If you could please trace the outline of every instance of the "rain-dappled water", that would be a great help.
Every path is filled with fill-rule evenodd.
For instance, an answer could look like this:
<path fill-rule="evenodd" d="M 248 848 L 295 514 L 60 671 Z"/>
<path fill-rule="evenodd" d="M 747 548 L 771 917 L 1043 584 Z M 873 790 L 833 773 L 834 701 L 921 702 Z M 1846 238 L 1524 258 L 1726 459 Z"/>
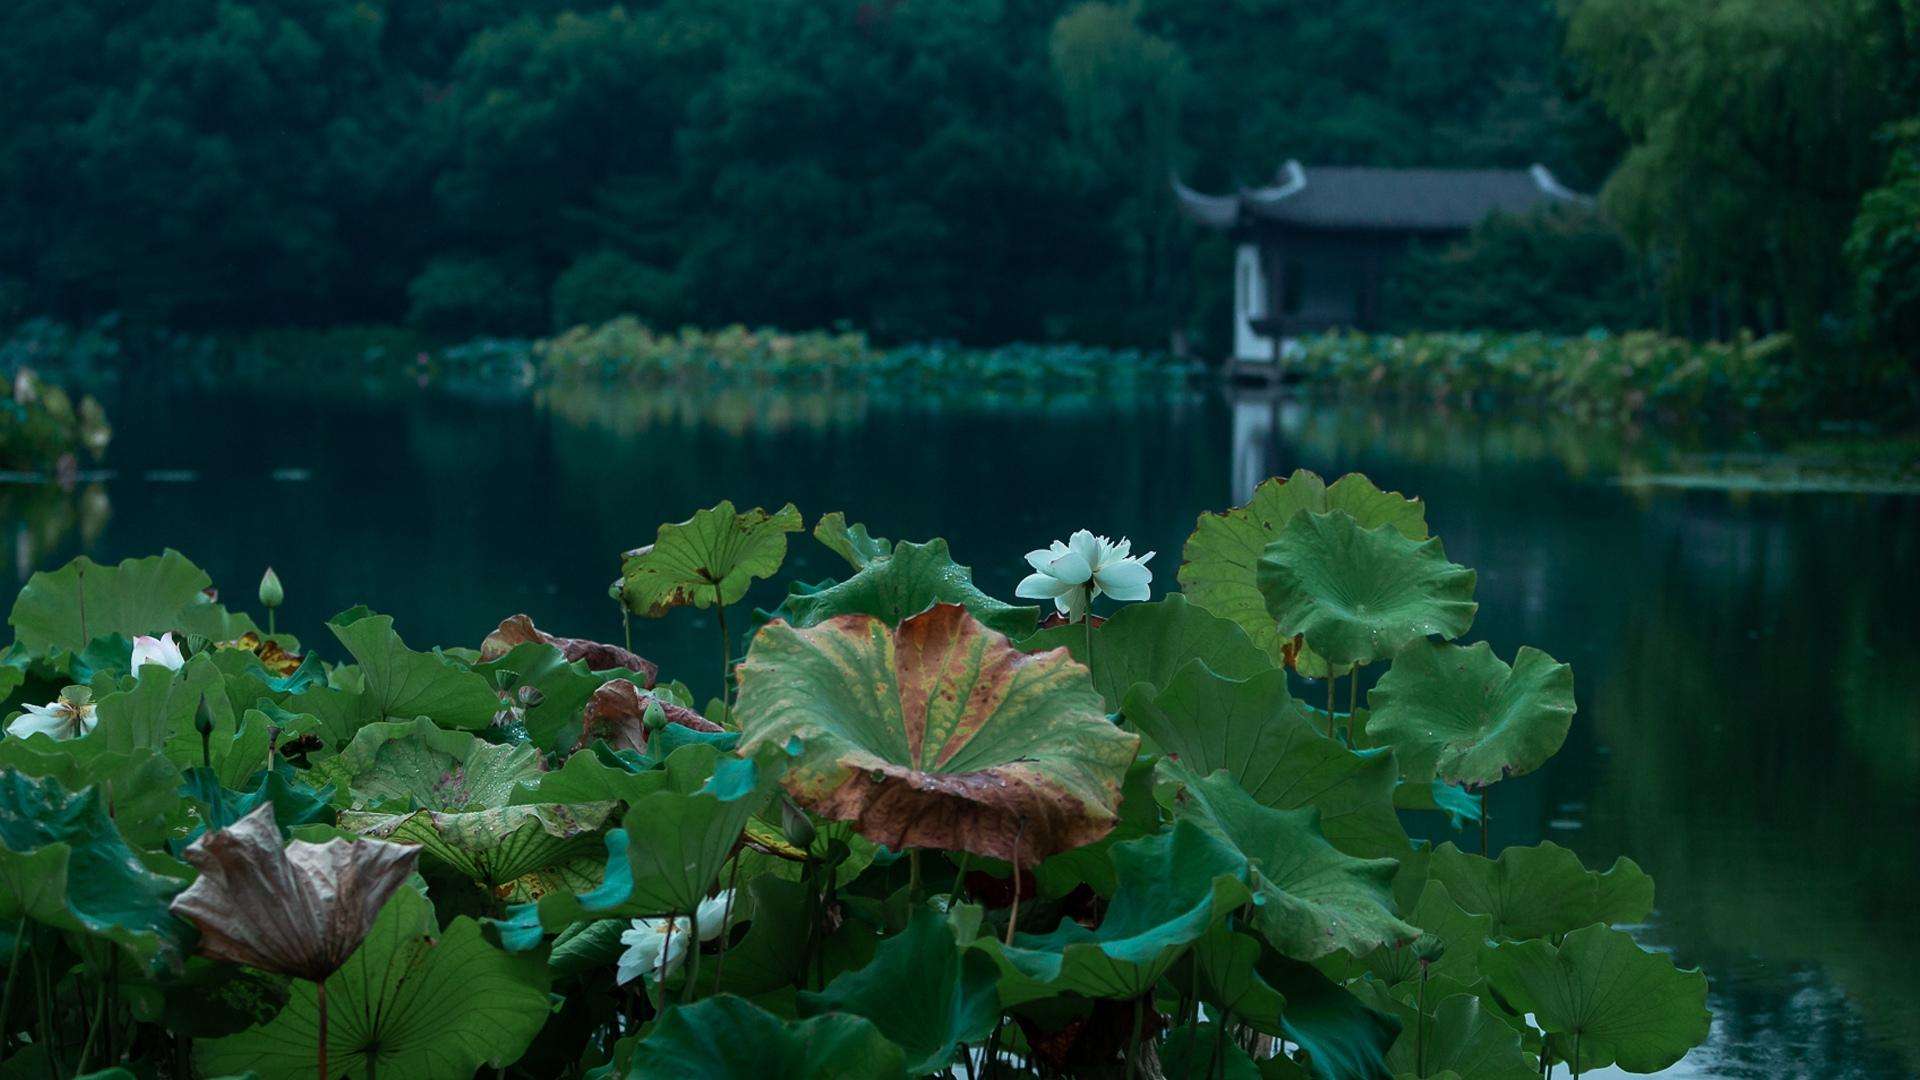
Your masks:
<path fill-rule="evenodd" d="M 605 593 L 621 550 L 650 540 L 654 526 L 726 497 L 744 505 L 795 501 L 810 517 L 835 508 L 891 537 L 945 536 L 987 590 L 1010 595 L 1026 550 L 1081 527 L 1132 537 L 1167 586 L 1196 513 L 1240 501 L 1258 478 L 1304 466 L 1331 474 L 1358 468 L 1386 486 L 1424 497 L 1450 557 L 1480 570 L 1475 630 L 1505 656 L 1530 643 L 1574 664 L 1580 709 L 1567 749 L 1543 772 L 1500 786 L 1493 801 L 1495 845 L 1553 838 L 1597 864 L 1629 852 L 1659 881 L 1659 912 L 1638 935 L 1711 975 L 1714 1035 L 1671 1076 L 1890 1078 L 1920 1073 L 1920 1005 L 1910 986 L 1920 958 L 1920 506 L 1920 496 L 1883 494 L 1738 494 L 1621 484 L 1620 475 L 1660 466 L 1672 449 L 1660 437 L 1516 417 L 1319 405 L 1256 395 L 919 399 L 855 392 L 461 392 L 433 388 L 203 389 L 129 382 L 103 392 L 118 432 L 103 475 L 71 493 L 0 487 L 0 517 L 18 579 L 83 551 L 105 561 L 176 546 L 243 598 L 270 561 L 287 585 L 282 626 L 318 641 L 324 617 L 361 600 L 393 614 L 411 644 L 474 644 L 505 615 L 523 611 L 558 632 L 619 640 L 620 618 Z M 719 664 L 708 613 L 683 612 L 634 628 L 636 648 L 699 689 L 711 690 Z M 800 540 L 785 573 L 810 581 L 837 571 L 837 557 Z"/>

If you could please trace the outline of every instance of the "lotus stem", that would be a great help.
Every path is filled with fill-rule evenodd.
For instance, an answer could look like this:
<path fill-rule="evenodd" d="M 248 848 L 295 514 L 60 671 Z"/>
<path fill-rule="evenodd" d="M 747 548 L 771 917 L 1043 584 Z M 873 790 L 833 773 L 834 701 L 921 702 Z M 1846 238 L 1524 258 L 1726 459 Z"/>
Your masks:
<path fill-rule="evenodd" d="M 21 954 L 26 951 L 24 938 L 28 921 L 22 916 L 16 928 L 13 953 L 9 960 L 4 990 L 0 992 L 0 1022 L 11 1016 L 11 1008 Z M 11 1029 L 0 1032 L 0 1060 L 5 1060 L 7 1039 L 11 1036 Z"/>
<path fill-rule="evenodd" d="M 677 916 L 669 914 L 664 937 L 660 952 L 656 975 L 656 982 L 659 989 L 663 1010 L 666 1002 L 666 994 L 667 964 Z"/>
<path fill-rule="evenodd" d="M 269 638 L 275 637 L 276 631 L 276 610 L 273 608 L 268 608 L 267 612 L 268 624 L 268 634 Z"/>
<path fill-rule="evenodd" d="M 731 643 L 727 628 L 724 604 L 716 604 L 719 631 L 722 641 L 723 664 L 722 669 L 721 699 L 730 715 L 731 697 Z"/>
<path fill-rule="evenodd" d="M 1083 617 L 1084 631 L 1085 635 L 1086 663 L 1090 677 L 1092 672 L 1094 655 L 1093 644 L 1093 627 L 1091 611 L 1089 610 Z"/>
<path fill-rule="evenodd" d="M 921 857 L 919 848 L 909 849 L 909 863 L 910 873 L 908 887 L 909 905 L 917 905 L 921 896 Z"/>
<path fill-rule="evenodd" d="M 328 1005 L 325 981 L 316 979 L 318 1028 L 317 1057 L 317 1080 L 328 1080 Z M 372 1059 L 370 1054 L 369 1061 L 370 1067 Z"/>
<path fill-rule="evenodd" d="M 1480 844 L 1480 854 L 1484 857 L 1489 856 L 1490 849 L 1489 844 L 1490 800 L 1491 784 L 1482 788 L 1480 796 L 1481 800 L 1479 820 Z"/>
<path fill-rule="evenodd" d="M 1130 1034 L 1127 1058 L 1127 1080 L 1135 1080 L 1138 1068 L 1138 1056 L 1142 1029 L 1144 1022 L 1144 1003 L 1146 995 L 1142 994 L 1134 999 L 1132 1028 Z"/>
<path fill-rule="evenodd" d="M 1017 924 L 1021 892 L 1020 869 L 1020 845 L 1026 822 L 1024 817 L 1020 819 L 1013 846 L 1012 875 L 1013 895 L 1004 942 L 1006 946 L 1011 947 Z"/>
<path fill-rule="evenodd" d="M 971 854 L 968 850 L 963 852 L 948 900 L 948 908 L 950 909 L 958 902 L 963 889 Z"/>
<path fill-rule="evenodd" d="M 1364 665 L 1356 663 L 1349 678 L 1349 712 L 1347 730 L 1349 748 L 1357 749 L 1357 704 L 1359 692 L 1358 686 L 1360 671 Z"/>
<path fill-rule="evenodd" d="M 1327 735 L 1330 739 L 1335 737 L 1335 686 L 1336 678 L 1330 660 L 1327 664 L 1327 702 L 1326 706 L 1327 716 Z"/>
<path fill-rule="evenodd" d="M 627 651 L 632 653 L 631 628 L 630 613 L 623 601 L 620 605 L 622 619 L 624 644 Z"/>
<path fill-rule="evenodd" d="M 105 1016 L 108 979 L 102 978 L 96 993 L 96 999 L 92 1018 L 88 1026 L 75 1070 L 76 1075 L 86 1073 L 93 1049 Z"/>
<path fill-rule="evenodd" d="M 1231 1009 L 1222 1014 L 1217 1023 L 1216 1038 L 1213 1056 L 1209 1066 L 1209 1078 L 1224 1078 L 1224 1052 L 1227 1033 L 1232 1017 Z"/>
<path fill-rule="evenodd" d="M 1426 1071 L 1424 1061 L 1424 1033 L 1426 1025 L 1426 1015 L 1424 1009 L 1424 994 L 1428 973 L 1428 964 L 1423 959 L 1420 963 L 1420 980 L 1417 992 L 1416 1009 L 1416 1077 L 1426 1077 Z"/>
<path fill-rule="evenodd" d="M 1569 1064 L 1573 1080 L 1579 1080 L 1580 1074 L 1579 1046 L 1580 1038 L 1579 1032 L 1575 1031 L 1573 1035 L 1573 1041 L 1571 1058 Z"/>
<path fill-rule="evenodd" d="M 684 1005 L 692 1000 L 699 972 L 700 958 L 700 929 L 698 917 L 698 906 L 697 902 L 692 908 L 689 918 L 690 935 L 688 948 L 690 953 L 689 968 L 681 999 Z"/>
<path fill-rule="evenodd" d="M 715 973 L 716 991 L 720 989 L 724 971 L 724 965 L 729 943 L 729 929 L 735 889 L 739 870 L 739 859 L 740 851 L 737 847 L 733 856 L 727 891 L 727 899 L 723 907 L 720 936 L 720 944 Z"/>

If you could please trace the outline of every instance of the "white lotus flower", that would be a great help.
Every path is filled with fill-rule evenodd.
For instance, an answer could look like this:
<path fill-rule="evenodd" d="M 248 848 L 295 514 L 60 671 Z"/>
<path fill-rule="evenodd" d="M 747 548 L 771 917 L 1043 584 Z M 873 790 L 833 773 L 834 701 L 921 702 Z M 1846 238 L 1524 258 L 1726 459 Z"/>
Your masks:
<path fill-rule="evenodd" d="M 136 636 L 133 641 L 131 667 L 136 674 L 144 664 L 157 664 L 173 671 L 179 671 L 185 662 L 181 651 L 170 632 L 158 638 L 147 636 Z"/>
<path fill-rule="evenodd" d="M 1059 611 L 1073 621 L 1084 619 L 1092 599 L 1105 594 L 1122 601 L 1142 601 L 1149 598 L 1152 573 L 1146 566 L 1155 552 L 1136 557 L 1130 554 L 1130 541 L 1124 538 L 1116 543 L 1083 529 L 1073 534 L 1067 542 L 1054 541 L 1049 548 L 1032 551 L 1025 557 L 1036 572 L 1023 579 L 1015 591 L 1021 598 L 1052 599 Z"/>
<path fill-rule="evenodd" d="M 619 939 L 627 948 L 618 959 L 617 983 L 623 985 L 638 977 L 655 979 L 671 975 L 685 960 L 692 938 L 692 927 L 687 917 L 635 919 Z M 701 903 L 698 910 L 699 938 L 702 943 L 712 941 L 724 931 L 723 922 L 730 917 L 731 891 L 724 891 Z"/>
<path fill-rule="evenodd" d="M 90 693 L 85 687 L 70 687 L 55 701 L 43 706 L 26 705 L 24 713 L 8 725 L 6 730 L 8 735 L 24 738 L 35 733 L 44 733 L 57 740 L 81 737 L 91 732 L 97 721 Z"/>

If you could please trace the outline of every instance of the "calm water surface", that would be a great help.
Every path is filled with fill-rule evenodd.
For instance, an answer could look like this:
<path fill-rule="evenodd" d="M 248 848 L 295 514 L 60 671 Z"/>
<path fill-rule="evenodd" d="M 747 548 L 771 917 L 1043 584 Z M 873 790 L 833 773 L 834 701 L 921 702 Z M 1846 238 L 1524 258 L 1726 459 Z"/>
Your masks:
<path fill-rule="evenodd" d="M 1661 440 L 1515 419 L 1224 397 L 1037 398 L 928 403 L 852 393 L 631 393 L 358 387 L 207 390 L 128 383 L 104 392 L 117 432 L 104 477 L 69 496 L 0 488 L 0 510 L 18 579 L 83 552 L 105 561 L 177 546 L 248 607 L 261 567 L 272 562 L 288 587 L 283 626 L 319 642 L 325 617 L 361 600 L 393 614 L 411 644 L 474 644 L 504 616 L 523 611 L 551 630 L 618 641 L 621 622 L 605 591 L 621 550 L 650 541 L 655 526 L 728 496 L 743 506 L 795 501 L 810 517 L 838 508 L 891 538 L 947 537 L 987 590 L 1009 596 L 1027 550 L 1081 527 L 1132 538 L 1168 585 L 1196 513 L 1241 501 L 1257 479 L 1303 466 L 1331 475 L 1358 468 L 1385 486 L 1422 496 L 1451 558 L 1479 569 L 1477 636 L 1505 655 L 1528 643 L 1574 664 L 1580 709 L 1566 750 L 1543 772 L 1501 785 L 1493 801 L 1495 845 L 1554 839 L 1599 865 L 1627 852 L 1658 879 L 1659 911 L 1640 937 L 1711 975 L 1713 1038 L 1670 1076 L 1892 1078 L 1920 1072 L 1920 682 L 1920 500 L 1910 496 L 1773 495 L 1653 491 L 1619 483 L 1620 469 L 1663 453 Z M 709 612 L 635 624 L 635 646 L 701 691 L 716 685 L 718 661 Z M 801 538 L 784 573 L 810 580 L 843 571 L 837 558 Z"/>

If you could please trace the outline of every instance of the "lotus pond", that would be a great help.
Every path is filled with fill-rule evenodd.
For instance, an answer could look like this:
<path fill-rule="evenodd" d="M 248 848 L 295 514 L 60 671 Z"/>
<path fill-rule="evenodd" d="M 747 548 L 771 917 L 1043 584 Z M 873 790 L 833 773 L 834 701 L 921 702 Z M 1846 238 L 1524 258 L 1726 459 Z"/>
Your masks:
<path fill-rule="evenodd" d="M 324 985 L 333 1076 L 698 1075 L 725 1049 L 764 1075 L 970 1074 L 986 1054 L 1053 1075 L 1477 1076 L 1604 1075 L 1898 1077 L 1920 1070 L 1920 1015 L 1906 986 L 1920 954 L 1920 711 L 1913 605 L 1920 600 L 1920 500 L 1900 493 L 1732 493 L 1637 483 L 1749 445 L 1464 413 L 1404 412 L 1159 390 L 1117 399 L 1024 395 L 905 400 L 847 391 L 265 385 L 217 391 L 163 381 L 96 388 L 117 428 L 108 468 L 71 491 L 0 490 L 21 599 L 4 713 L 67 694 L 78 739 L 8 738 L 1 918 L 10 937 L 5 1070 L 64 1076 L 122 1061 L 140 1075 L 315 1075 Z M 1104 623 L 1038 629 L 1022 579 L 1080 577 L 1036 551 L 1085 527 L 1155 553 L 1149 602 L 1093 601 Z M 327 893 L 325 927 L 274 920 L 301 887 Z M 186 653 L 133 669 L 133 636 L 170 630 Z M 269 563 L 284 587 L 270 639 L 256 584 Z M 362 837 L 357 858 L 326 865 L 306 843 Z M 1470 790 L 1488 792 L 1487 862 Z M 22 888 L 59 863 L 66 892 Z"/>

